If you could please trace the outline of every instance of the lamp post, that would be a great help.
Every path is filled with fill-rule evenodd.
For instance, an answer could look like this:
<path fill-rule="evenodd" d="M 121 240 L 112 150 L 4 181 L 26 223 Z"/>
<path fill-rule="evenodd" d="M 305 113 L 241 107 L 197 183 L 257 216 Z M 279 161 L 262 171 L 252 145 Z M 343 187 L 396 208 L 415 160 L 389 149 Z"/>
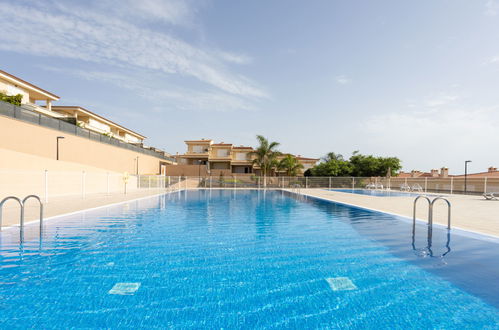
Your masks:
<path fill-rule="evenodd" d="M 464 194 L 468 193 L 467 192 L 467 169 L 468 163 L 473 162 L 470 160 L 466 160 L 465 162 L 465 166 L 464 183 Z"/>
<path fill-rule="evenodd" d="M 57 136 L 56 139 L 56 160 L 59 160 L 59 141 L 60 139 L 64 139 L 64 137 L 62 136 Z"/>

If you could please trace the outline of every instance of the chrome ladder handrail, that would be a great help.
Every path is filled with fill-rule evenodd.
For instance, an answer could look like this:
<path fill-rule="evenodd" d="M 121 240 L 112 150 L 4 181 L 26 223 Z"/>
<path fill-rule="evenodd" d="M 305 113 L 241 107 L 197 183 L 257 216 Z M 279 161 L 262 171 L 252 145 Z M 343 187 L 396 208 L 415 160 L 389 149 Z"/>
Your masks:
<path fill-rule="evenodd" d="M 449 200 L 441 196 L 437 196 L 431 203 L 432 219 L 432 224 L 433 222 L 433 208 L 436 201 L 441 200 L 445 201 L 447 203 L 448 207 L 448 222 L 447 229 L 451 230 L 451 204 Z"/>
<path fill-rule="evenodd" d="M 21 223 L 22 231 L 24 227 L 24 219 L 25 211 L 24 213 L 25 204 L 27 200 L 33 198 L 37 200 L 38 200 L 40 208 L 39 223 L 40 235 L 42 234 L 43 224 L 43 214 L 44 208 L 43 203 L 38 195 L 28 195 L 22 200 L 23 210 L 22 214 Z"/>
<path fill-rule="evenodd" d="M 428 197 L 424 195 L 419 195 L 421 196 L 416 197 L 413 204 L 413 233 L 415 232 L 416 216 L 416 211 L 417 201 L 422 198 L 428 201 L 429 210 L 428 215 L 428 225 L 431 225 L 432 223 L 432 209 L 431 207 L 432 203 L 429 197 Z"/>
<path fill-rule="evenodd" d="M 448 213 L 447 236 L 447 241 L 446 245 L 447 251 L 439 257 L 443 257 L 448 254 L 451 250 L 450 245 L 450 240 L 451 218 L 451 205 L 450 201 L 442 196 L 438 196 L 432 200 L 425 195 L 421 195 L 416 197 L 414 201 L 413 212 L 413 221 L 412 242 L 412 246 L 414 250 L 416 250 L 415 243 L 415 235 L 416 213 L 416 206 L 417 202 L 421 197 L 427 200 L 429 204 L 428 223 L 428 233 L 427 240 L 428 244 L 427 248 L 431 256 L 433 257 L 432 244 L 432 235 L 433 217 L 434 205 L 438 200 L 442 200 L 446 202 L 448 206 Z"/>
<path fill-rule="evenodd" d="M 25 208 L 27 200 L 34 198 L 34 199 L 38 200 L 40 207 L 40 219 L 39 217 L 40 225 L 40 238 L 42 234 L 43 222 L 43 203 L 38 195 L 28 195 L 22 200 L 15 196 L 9 196 L 0 201 L 0 232 L 2 229 L 2 218 L 3 214 L 2 213 L 4 204 L 9 200 L 15 200 L 19 203 L 20 207 L 20 237 L 21 243 L 24 239 L 24 232 Z"/>
<path fill-rule="evenodd" d="M 21 223 L 24 215 L 23 212 L 23 203 L 18 197 L 12 196 L 7 196 L 9 197 L 5 197 L 1 202 L 0 200 L 0 232 L 2 229 L 2 212 L 4 204 L 9 200 L 16 200 L 19 204 L 21 208 L 20 211 L 21 211 L 20 216 L 20 221 Z"/>

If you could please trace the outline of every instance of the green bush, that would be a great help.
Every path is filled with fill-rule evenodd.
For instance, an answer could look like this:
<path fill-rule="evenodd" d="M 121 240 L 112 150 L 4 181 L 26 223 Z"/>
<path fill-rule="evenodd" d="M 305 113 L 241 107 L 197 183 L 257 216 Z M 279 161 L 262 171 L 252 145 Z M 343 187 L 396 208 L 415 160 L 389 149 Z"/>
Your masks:
<path fill-rule="evenodd" d="M 3 93 L 0 93 L 0 100 L 5 102 L 10 103 L 15 105 L 20 106 L 23 98 L 24 97 L 20 94 L 10 96 Z"/>

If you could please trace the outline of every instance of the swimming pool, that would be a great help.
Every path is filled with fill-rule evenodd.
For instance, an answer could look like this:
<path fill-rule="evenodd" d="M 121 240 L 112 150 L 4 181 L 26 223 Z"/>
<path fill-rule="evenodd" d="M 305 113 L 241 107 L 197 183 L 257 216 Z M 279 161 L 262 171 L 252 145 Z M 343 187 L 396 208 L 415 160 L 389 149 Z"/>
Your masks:
<path fill-rule="evenodd" d="M 330 191 L 336 191 L 340 192 L 358 194 L 363 195 L 367 195 L 379 197 L 416 197 L 420 195 L 419 193 L 402 192 L 386 190 L 361 189 L 327 189 Z"/>
<path fill-rule="evenodd" d="M 395 216 L 294 195 L 279 191 L 261 191 L 201 190 L 169 194 L 76 214 L 47 222 L 42 242 L 37 237 L 37 225 L 26 229 L 27 240 L 22 247 L 16 242 L 17 230 L 3 231 L 0 252 L 0 323 L 3 328 L 67 328 L 72 327 L 141 328 L 346 328 L 497 328 L 499 324 L 499 306 L 498 269 L 495 252 L 499 246 L 495 240 L 483 240 L 454 231 L 448 243 L 447 231 L 438 227 L 434 228 L 431 257 L 426 245 L 424 225 L 418 225 L 413 250 L 410 223 Z"/>

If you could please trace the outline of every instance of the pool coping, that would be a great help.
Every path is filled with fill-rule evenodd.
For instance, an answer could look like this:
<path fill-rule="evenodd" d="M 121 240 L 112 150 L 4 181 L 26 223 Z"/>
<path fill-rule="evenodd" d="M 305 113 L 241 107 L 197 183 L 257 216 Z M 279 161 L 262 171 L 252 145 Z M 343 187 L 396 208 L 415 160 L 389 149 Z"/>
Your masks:
<path fill-rule="evenodd" d="M 316 199 L 332 203 L 335 203 L 360 209 L 375 212 L 387 214 L 398 217 L 402 218 L 403 221 L 407 222 L 412 223 L 413 218 L 405 215 L 395 213 L 357 205 L 325 198 L 323 197 L 315 196 L 300 192 L 296 192 L 291 190 L 285 189 L 281 189 L 281 190 L 292 193 L 298 195 Z M 452 226 L 451 230 L 457 230 L 457 232 L 464 236 L 477 239 L 491 242 L 499 244 L 499 236 L 492 235 L 479 232 L 467 229 L 462 228 L 457 226 L 456 227 Z M 444 229 L 448 229 L 446 225 L 439 224 L 437 223 L 433 223 L 433 226 L 439 227 Z M 427 224 L 427 220 L 423 220 L 416 218 L 416 221 L 423 224 Z M 379 197 L 377 196 L 369 196 L 372 197 Z"/>
<path fill-rule="evenodd" d="M 160 196 L 173 193 L 177 193 L 185 190 L 183 189 L 179 190 L 166 192 L 163 192 L 156 194 L 140 197 L 124 201 L 112 203 L 80 210 L 75 211 L 61 214 L 52 216 L 45 218 L 43 218 L 43 222 L 52 220 L 61 217 L 69 216 L 74 215 L 81 213 L 95 210 L 108 207 L 116 206 L 127 203 L 146 199 Z M 12 224 L 14 225 L 6 226 L 1 228 L 0 233 L 20 227 L 20 224 Z M 35 224 L 40 222 L 40 219 L 36 219 L 24 223 L 24 226 Z"/>
<path fill-rule="evenodd" d="M 165 192 L 133 199 L 99 206 L 67 213 L 56 215 L 43 219 L 44 222 L 58 218 L 95 210 L 147 199 L 169 194 L 176 193 L 183 191 L 194 190 L 228 190 L 235 191 L 243 189 L 223 188 L 190 188 L 173 191 Z M 353 207 L 359 209 L 386 214 L 398 217 L 402 220 L 406 222 L 412 223 L 413 219 L 409 216 L 362 206 L 311 195 L 300 192 L 293 191 L 289 189 L 281 188 L 273 188 L 261 189 L 247 188 L 243 190 L 268 190 L 285 191 L 297 195 L 337 204 Z M 462 235 L 468 237 L 491 242 L 499 244 L 499 236 L 477 232 L 471 230 L 453 226 L 451 230 L 455 230 Z M 0 233 L 20 227 L 20 224 L 14 224 L 9 226 L 3 227 Z M 25 222 L 24 226 L 35 224 L 41 221 L 38 219 Z M 434 223 L 434 226 L 446 229 L 446 225 Z M 416 221 L 423 224 L 427 224 L 427 220 L 423 220 L 416 218 Z"/>

